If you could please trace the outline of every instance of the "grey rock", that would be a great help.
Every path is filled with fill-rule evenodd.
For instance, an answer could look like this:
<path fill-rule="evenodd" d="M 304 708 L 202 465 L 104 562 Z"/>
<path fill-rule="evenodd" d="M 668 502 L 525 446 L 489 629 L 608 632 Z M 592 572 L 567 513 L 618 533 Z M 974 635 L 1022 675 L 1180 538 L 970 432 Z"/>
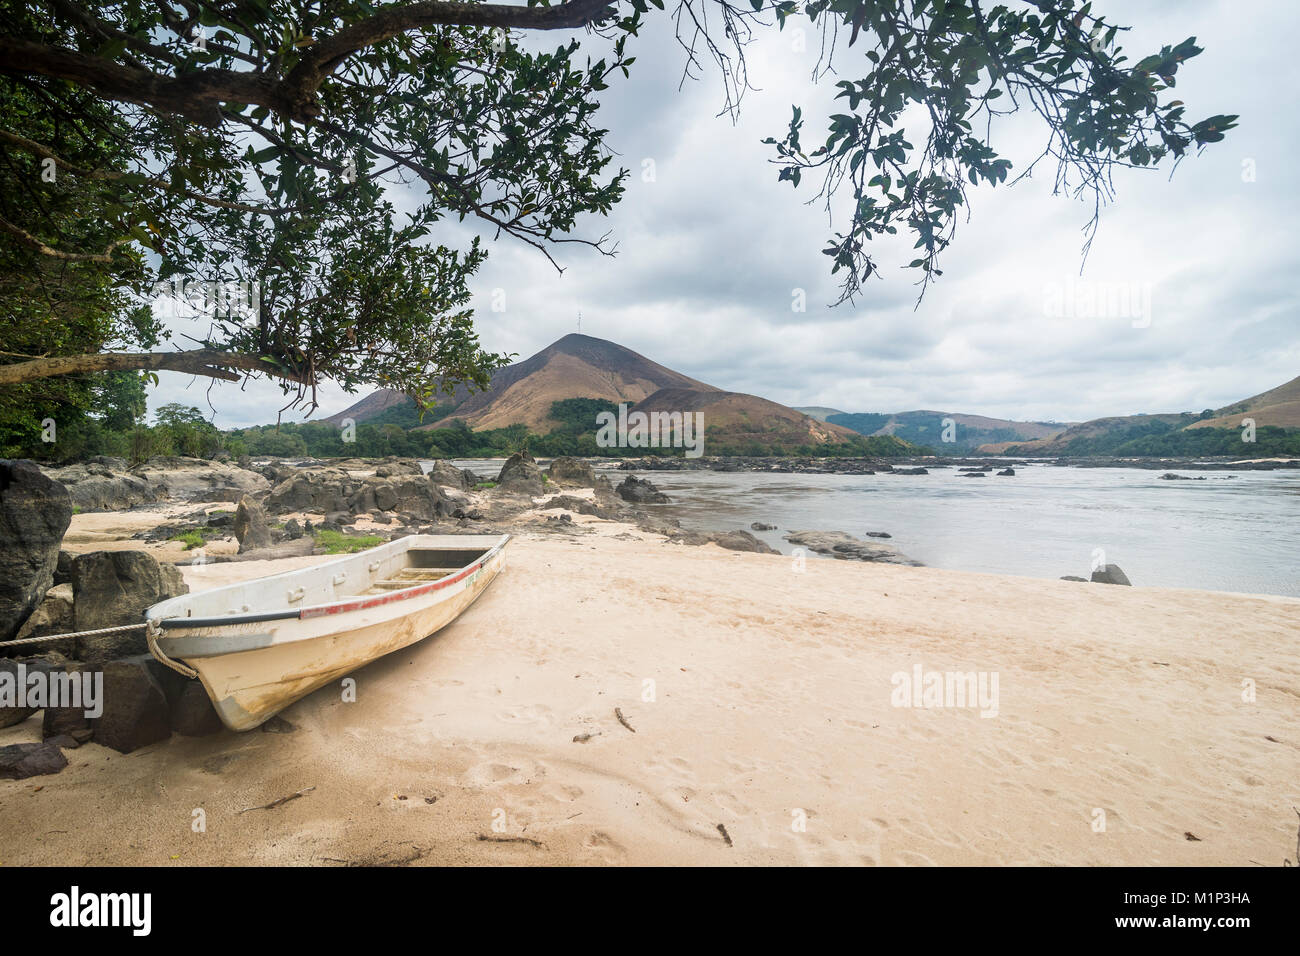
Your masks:
<path fill-rule="evenodd" d="M 15 639 L 24 639 L 71 632 L 75 630 L 73 588 L 70 583 L 56 584 L 47 591 L 43 600 L 19 630 Z M 69 655 L 75 651 L 75 639 L 69 638 L 61 641 L 41 643 L 40 647 L 47 651 L 55 651 Z"/>
<path fill-rule="evenodd" d="M 899 475 L 929 475 L 928 469 L 921 467 L 915 468 L 893 468 L 889 473 Z"/>
<path fill-rule="evenodd" d="M 60 543 L 71 519 L 73 504 L 66 488 L 47 477 L 32 461 L 0 459 L 0 558 L 0 640 L 12 640 L 27 618 L 38 608 L 52 584 L 59 557 Z"/>
<path fill-rule="evenodd" d="M 1088 579 L 1079 576 L 1071 575 L 1060 576 L 1060 580 L 1076 582 L 1082 582 L 1087 583 Z"/>
<path fill-rule="evenodd" d="M 1001 471 L 997 472 L 997 476 L 1015 476 L 1016 472 L 1015 472 L 1014 468 L 1009 467 Z"/>
<path fill-rule="evenodd" d="M 567 456 L 562 456 L 555 459 L 549 467 L 547 473 L 551 480 L 561 485 L 586 488 L 595 486 L 596 478 L 593 468 L 590 464 L 583 460 Z"/>
<path fill-rule="evenodd" d="M 509 457 L 502 467 L 497 479 L 497 488 L 508 492 L 532 495 L 540 495 L 545 490 L 541 472 L 532 456 L 526 452 L 517 452 Z"/>
<path fill-rule="evenodd" d="M 260 504 L 248 495 L 243 495 L 240 500 L 236 509 L 232 523 L 233 531 L 239 542 L 239 552 L 244 553 L 255 549 L 269 547 L 272 543 L 272 536 L 265 511 Z"/>
<path fill-rule="evenodd" d="M 777 526 L 761 522 L 753 522 L 751 525 L 751 530 L 758 531 L 766 531 L 777 530 Z"/>
<path fill-rule="evenodd" d="M 709 536 L 711 541 L 724 549 L 737 551 L 768 554 L 775 554 L 780 553 L 745 530 L 736 530 L 732 531 L 711 533 Z"/>
<path fill-rule="evenodd" d="M 429 473 L 429 478 L 441 487 L 450 487 L 457 490 L 468 490 L 474 486 L 476 479 L 472 472 L 456 468 L 448 461 L 439 459 L 435 461 Z"/>
<path fill-rule="evenodd" d="M 149 554 L 138 551 L 98 552 L 80 555 L 73 566 L 74 612 L 77 631 L 83 631 L 143 622 L 144 611 L 159 601 L 189 592 L 180 572 L 174 565 L 160 563 Z M 90 662 L 98 662 L 145 652 L 147 648 L 143 629 L 127 632 L 78 638 L 76 658 Z"/>
<path fill-rule="evenodd" d="M 26 685 L 28 676 L 35 672 L 43 672 L 47 675 L 58 669 L 48 658 L 24 658 L 20 659 L 0 658 L 0 674 L 7 675 L 2 678 L 6 684 L 13 687 L 16 694 L 26 699 L 26 690 L 18 688 L 20 684 Z M 35 706 L 0 706 L 0 728 L 12 726 L 24 721 L 43 707 Z"/>

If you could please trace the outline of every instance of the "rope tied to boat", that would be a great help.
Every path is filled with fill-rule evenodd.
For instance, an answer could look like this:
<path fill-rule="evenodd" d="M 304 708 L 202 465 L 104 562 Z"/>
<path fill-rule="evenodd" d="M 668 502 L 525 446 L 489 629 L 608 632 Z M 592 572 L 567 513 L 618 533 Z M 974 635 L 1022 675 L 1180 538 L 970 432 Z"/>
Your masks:
<path fill-rule="evenodd" d="M 138 623 L 81 631 L 11 640 L 0 642 L 0 647 L 16 646 L 98 635 L 131 631 L 147 627 L 147 623 Z"/>
<path fill-rule="evenodd" d="M 0 648 L 17 646 L 117 633 L 124 633 L 145 628 L 147 645 L 152 655 L 161 663 L 173 670 L 191 679 L 198 678 L 198 672 L 168 657 L 159 647 L 156 639 L 161 629 L 155 621 L 94 629 L 19 639 L 0 642 Z"/>

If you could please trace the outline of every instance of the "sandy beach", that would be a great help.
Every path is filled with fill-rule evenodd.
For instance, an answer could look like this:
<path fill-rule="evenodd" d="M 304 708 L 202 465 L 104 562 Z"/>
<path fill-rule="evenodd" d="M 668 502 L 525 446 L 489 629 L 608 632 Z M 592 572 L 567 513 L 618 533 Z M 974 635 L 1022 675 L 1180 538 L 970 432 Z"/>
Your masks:
<path fill-rule="evenodd" d="M 356 702 L 329 686 L 283 712 L 293 731 L 178 737 L 125 756 L 93 744 L 66 753 L 71 765 L 58 775 L 0 782 L 0 865 L 457 864 L 1278 865 L 1295 854 L 1300 793 L 1300 599 L 1088 584 L 815 559 L 799 574 L 791 558 L 676 545 L 624 526 L 577 517 L 572 535 L 521 533 L 510 546 L 507 569 L 479 601 L 443 632 L 356 672 Z M 982 716 L 978 707 L 895 707 L 893 676 L 922 670 L 997 675 L 997 716 Z M 186 568 L 193 590 L 328 559 L 314 557 Z M 41 738 L 38 716 L 0 733 L 0 745 Z M 77 516 L 72 534 L 111 521 L 108 516 Z"/>

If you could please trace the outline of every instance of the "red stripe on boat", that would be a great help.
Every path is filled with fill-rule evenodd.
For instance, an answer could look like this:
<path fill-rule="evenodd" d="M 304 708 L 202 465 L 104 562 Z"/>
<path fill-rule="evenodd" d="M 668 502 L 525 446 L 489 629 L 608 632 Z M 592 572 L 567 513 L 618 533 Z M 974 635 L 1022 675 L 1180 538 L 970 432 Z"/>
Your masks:
<path fill-rule="evenodd" d="M 325 605 L 302 609 L 299 613 L 299 619 L 305 619 L 371 608 L 409 599 L 433 592 L 456 583 L 481 568 L 486 557 L 454 574 L 432 583 L 373 597 L 350 602 Z"/>

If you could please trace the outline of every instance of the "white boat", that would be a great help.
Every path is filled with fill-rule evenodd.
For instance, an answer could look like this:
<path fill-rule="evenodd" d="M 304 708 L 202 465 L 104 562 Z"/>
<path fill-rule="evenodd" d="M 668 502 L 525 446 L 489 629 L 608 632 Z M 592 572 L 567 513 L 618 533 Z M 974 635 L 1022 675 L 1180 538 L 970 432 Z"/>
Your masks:
<path fill-rule="evenodd" d="M 454 620 L 480 595 L 503 568 L 509 535 L 414 535 L 336 560 L 255 580 L 178 596 L 155 605 L 146 612 L 149 649 L 164 664 L 201 681 L 224 725 L 236 731 L 253 729 L 293 702 L 377 658 L 420 641 Z"/>

